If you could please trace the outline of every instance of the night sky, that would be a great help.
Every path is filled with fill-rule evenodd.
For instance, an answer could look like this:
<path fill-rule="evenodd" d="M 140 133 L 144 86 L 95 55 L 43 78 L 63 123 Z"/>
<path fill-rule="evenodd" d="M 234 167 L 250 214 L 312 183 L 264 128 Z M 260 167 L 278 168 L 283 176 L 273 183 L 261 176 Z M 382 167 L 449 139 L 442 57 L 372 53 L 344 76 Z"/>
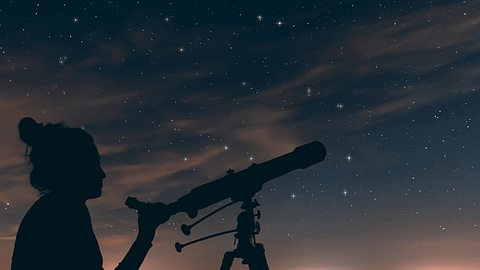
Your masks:
<path fill-rule="evenodd" d="M 30 168 L 24 156 L 25 146 L 19 139 L 16 125 L 23 116 L 31 116 L 40 122 L 63 122 L 72 127 L 82 127 L 93 136 L 101 154 L 106 176 L 102 198 L 88 201 L 94 227 L 104 258 L 104 269 L 112 269 L 120 262 L 136 235 L 136 213 L 123 204 L 127 195 L 148 201 L 172 202 L 196 186 L 223 177 L 229 168 L 240 170 L 291 151 L 297 146 L 316 140 L 325 144 L 328 153 L 325 161 L 267 182 L 256 197 L 260 204 L 262 230 L 256 239 L 265 245 L 270 269 L 282 270 L 480 270 L 480 212 L 479 157 L 480 113 L 480 1 L 97 1 L 5 1 L 0 7 L 0 269 L 9 269 L 16 231 L 23 216 L 39 195 L 28 183 Z M 237 204 L 194 229 L 191 237 L 182 236 L 180 224 L 193 222 L 184 214 L 176 215 L 158 229 L 156 239 L 141 269 L 218 269 L 224 252 L 233 249 L 233 234 L 188 247 L 180 254 L 174 250 L 174 241 L 185 242 L 211 233 L 234 228 L 239 208 Z M 223 202 L 201 211 L 201 215 L 224 204 Z M 232 269 L 248 269 L 237 260 Z"/>

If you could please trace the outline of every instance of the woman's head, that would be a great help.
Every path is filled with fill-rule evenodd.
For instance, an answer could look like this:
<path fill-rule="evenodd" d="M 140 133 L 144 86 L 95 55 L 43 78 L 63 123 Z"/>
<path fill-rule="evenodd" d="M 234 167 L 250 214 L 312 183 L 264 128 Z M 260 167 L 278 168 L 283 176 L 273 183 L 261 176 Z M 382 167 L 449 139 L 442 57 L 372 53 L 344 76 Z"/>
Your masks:
<path fill-rule="evenodd" d="M 100 165 L 100 157 L 97 149 L 91 136 L 81 128 L 70 128 L 62 124 L 46 124 L 38 123 L 32 118 L 26 117 L 21 120 L 18 125 L 20 138 L 31 148 L 29 158 L 33 168 L 30 174 L 30 179 L 31 185 L 42 193 L 48 193 L 53 192 L 68 195 L 79 196 L 84 199 L 89 199 L 101 196 L 102 181 L 105 175 Z"/>

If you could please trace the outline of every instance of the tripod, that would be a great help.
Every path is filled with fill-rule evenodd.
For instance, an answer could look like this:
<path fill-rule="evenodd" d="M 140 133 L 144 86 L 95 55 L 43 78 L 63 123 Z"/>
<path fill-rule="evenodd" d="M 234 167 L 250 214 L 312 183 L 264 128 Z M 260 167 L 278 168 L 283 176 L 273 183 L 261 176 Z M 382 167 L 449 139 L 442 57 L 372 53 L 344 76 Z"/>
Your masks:
<path fill-rule="evenodd" d="M 249 196 L 249 199 L 235 201 L 231 202 L 212 212 L 191 225 L 184 224 L 181 226 L 182 232 L 186 235 L 190 235 L 191 228 L 217 212 L 237 202 L 242 201 L 241 209 L 244 210 L 237 216 L 237 225 L 236 229 L 224 231 L 207 236 L 182 244 L 178 242 L 175 243 L 175 248 L 177 252 L 181 252 L 183 248 L 192 244 L 222 235 L 235 232 L 235 243 L 237 246 L 234 250 L 225 252 L 220 270 L 230 270 L 234 259 L 238 258 L 242 259 L 242 264 L 248 264 L 250 270 L 269 270 L 265 254 L 264 244 L 256 243 L 255 236 L 260 230 L 260 225 L 258 221 L 255 221 L 255 217 L 259 219 L 261 215 L 259 210 L 255 215 L 254 212 L 254 208 L 260 205 Z"/>
<path fill-rule="evenodd" d="M 230 270 L 234 259 L 238 258 L 242 259 L 242 264 L 248 264 L 250 270 L 269 270 L 265 254 L 264 244 L 256 243 L 255 236 L 260 231 L 260 227 L 259 223 L 255 221 L 255 217 L 260 218 L 260 214 L 259 210 L 255 215 L 253 209 L 260 204 L 255 200 L 249 199 L 243 203 L 241 207 L 244 210 L 237 216 L 237 232 L 235 235 L 235 240 L 238 240 L 238 246 L 232 251 L 227 251 L 224 255 L 220 270 Z"/>

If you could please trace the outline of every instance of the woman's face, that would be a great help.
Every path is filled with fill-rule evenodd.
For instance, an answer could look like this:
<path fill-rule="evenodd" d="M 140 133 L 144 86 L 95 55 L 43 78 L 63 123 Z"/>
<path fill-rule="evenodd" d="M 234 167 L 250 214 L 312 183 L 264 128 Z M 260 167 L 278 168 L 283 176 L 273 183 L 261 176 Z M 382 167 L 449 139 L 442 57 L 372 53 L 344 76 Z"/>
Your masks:
<path fill-rule="evenodd" d="M 93 142 L 86 145 L 80 150 L 76 159 L 74 181 L 76 186 L 75 188 L 78 192 L 82 199 L 86 200 L 100 197 L 102 193 L 103 181 L 105 177 L 105 173 L 101 167 L 100 162 L 100 156 L 96 147 Z"/>

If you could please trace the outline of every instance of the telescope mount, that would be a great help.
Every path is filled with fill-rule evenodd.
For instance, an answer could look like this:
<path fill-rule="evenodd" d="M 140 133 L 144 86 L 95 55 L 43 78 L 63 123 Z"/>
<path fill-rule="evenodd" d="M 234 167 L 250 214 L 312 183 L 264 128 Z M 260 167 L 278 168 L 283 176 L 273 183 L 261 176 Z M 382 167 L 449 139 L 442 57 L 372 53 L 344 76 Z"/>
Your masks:
<path fill-rule="evenodd" d="M 255 219 L 260 219 L 261 215 L 259 210 L 254 214 L 254 209 L 260 205 L 256 200 L 251 197 L 245 200 L 233 201 L 214 211 L 208 214 L 191 225 L 184 224 L 181 226 L 182 232 L 186 235 L 190 235 L 190 229 L 194 226 L 215 213 L 237 202 L 242 201 L 241 210 L 237 217 L 237 224 L 236 229 L 226 231 L 214 234 L 194 240 L 184 244 L 175 243 L 176 252 L 181 252 L 183 247 L 218 236 L 234 232 L 236 248 L 230 251 L 225 252 L 220 269 L 221 270 L 230 270 L 231 267 L 235 258 L 242 259 L 242 264 L 247 264 L 250 270 L 269 270 L 266 258 L 264 245 L 256 242 L 255 235 L 259 234 L 260 230 L 260 223 Z"/>

